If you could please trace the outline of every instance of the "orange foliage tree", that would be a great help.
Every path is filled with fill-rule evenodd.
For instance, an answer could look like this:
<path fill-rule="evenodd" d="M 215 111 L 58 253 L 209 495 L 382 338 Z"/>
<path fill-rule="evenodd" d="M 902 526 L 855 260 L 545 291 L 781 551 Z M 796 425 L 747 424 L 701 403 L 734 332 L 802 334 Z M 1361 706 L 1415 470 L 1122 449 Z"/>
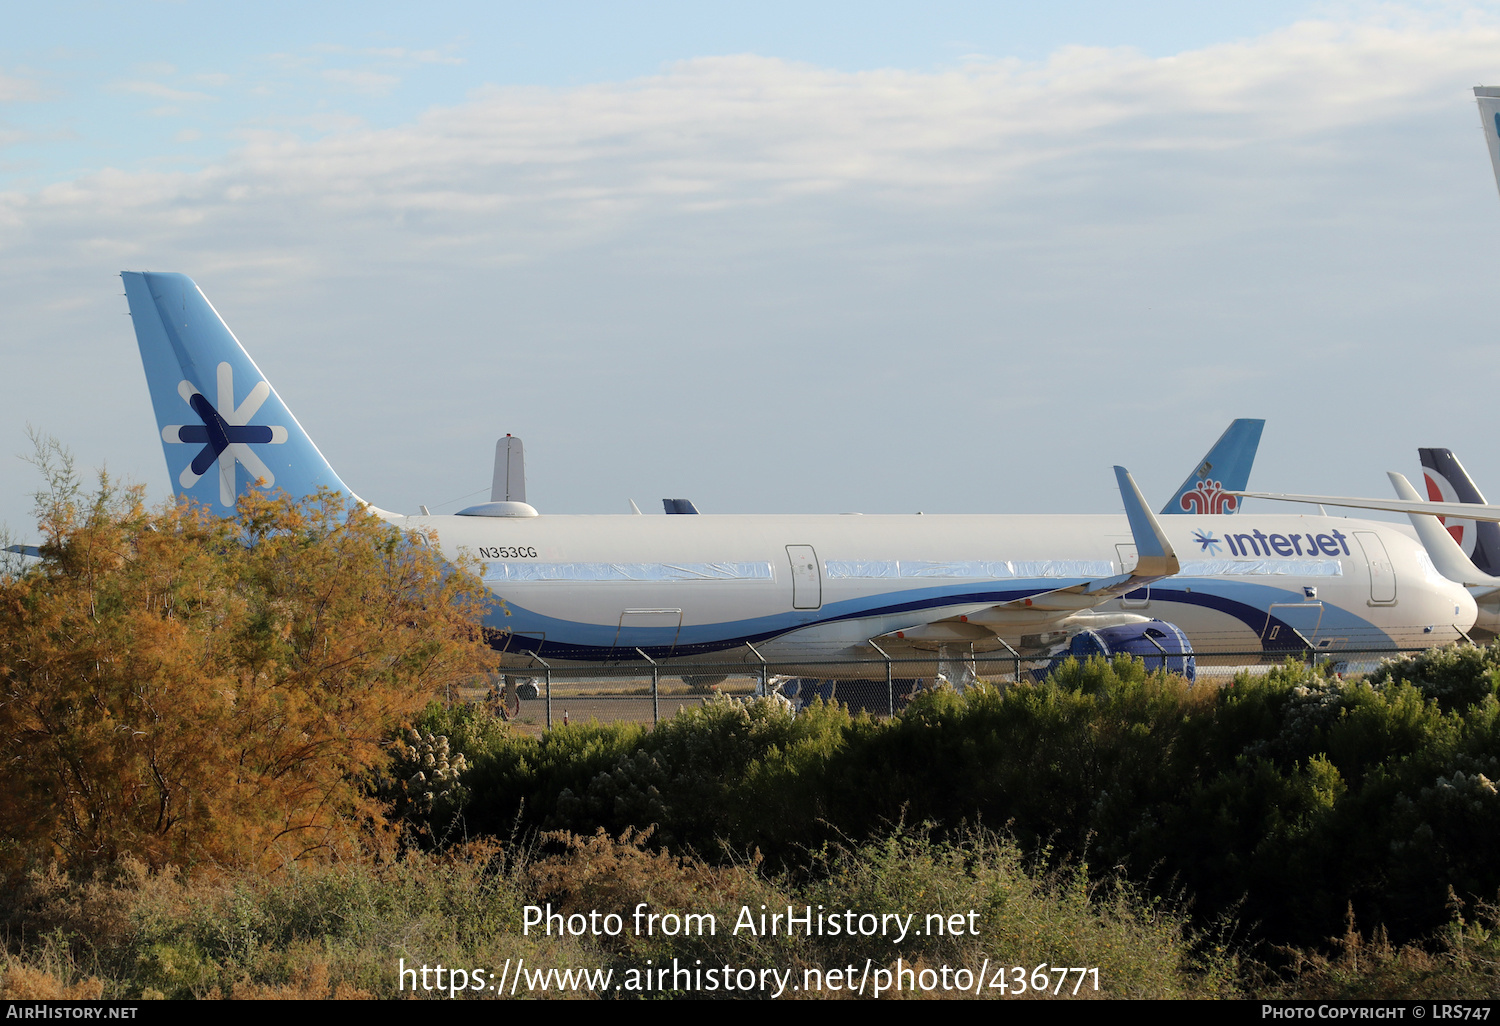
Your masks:
<path fill-rule="evenodd" d="M 251 495 L 228 520 L 186 503 L 144 510 L 139 490 L 113 491 L 106 480 L 88 501 L 65 488 L 41 503 L 42 560 L 30 570 L 0 582 L 0 865 L 56 860 L 75 867 L 131 853 L 153 865 L 247 865 L 341 851 L 362 825 L 383 822 L 362 783 L 383 760 L 391 731 L 444 688 L 492 668 L 493 656 L 482 640 L 483 589 L 466 564 L 447 562 L 425 538 L 407 535 L 330 493 L 303 502 Z"/>

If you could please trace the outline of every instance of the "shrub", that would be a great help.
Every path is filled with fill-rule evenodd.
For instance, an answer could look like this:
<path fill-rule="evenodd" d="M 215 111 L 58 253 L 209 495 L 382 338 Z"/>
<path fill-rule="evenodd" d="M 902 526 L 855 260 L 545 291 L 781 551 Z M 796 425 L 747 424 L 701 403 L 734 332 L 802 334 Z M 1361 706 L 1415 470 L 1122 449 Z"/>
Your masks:
<path fill-rule="evenodd" d="M 440 687 L 486 669 L 492 659 L 479 634 L 482 587 L 464 568 L 447 564 L 435 550 L 329 493 L 302 502 L 252 495 L 241 499 L 236 516 L 223 520 L 187 503 L 146 511 L 138 489 L 116 490 L 105 480 L 88 502 L 58 488 L 43 509 L 40 565 L 0 583 L 0 753 L 7 785 L 0 794 L 0 860 L 12 866 L 55 858 L 70 866 L 132 854 L 152 866 L 251 863 L 335 851 L 358 826 L 381 826 L 381 810 L 361 791 L 361 778 L 385 757 L 382 745 L 396 725 L 414 715 Z"/>

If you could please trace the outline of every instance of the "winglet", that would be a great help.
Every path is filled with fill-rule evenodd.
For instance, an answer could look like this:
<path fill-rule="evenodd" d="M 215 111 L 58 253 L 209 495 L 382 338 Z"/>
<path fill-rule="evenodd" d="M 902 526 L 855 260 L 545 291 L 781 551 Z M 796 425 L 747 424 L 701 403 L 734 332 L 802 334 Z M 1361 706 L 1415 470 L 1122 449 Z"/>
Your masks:
<path fill-rule="evenodd" d="M 1466 585 L 1495 587 L 1500 584 L 1500 580 L 1480 570 L 1464 553 L 1452 536 L 1435 516 L 1412 512 L 1408 515 L 1422 543 L 1438 572 L 1450 580 Z M 1388 472 L 1388 476 L 1399 498 L 1408 501 L 1420 501 L 1421 496 L 1402 473 Z"/>
<path fill-rule="evenodd" d="M 1138 555 L 1134 576 L 1166 577 L 1175 574 L 1181 569 L 1179 562 L 1160 525 L 1147 506 L 1143 497 L 1128 471 L 1124 467 L 1116 466 L 1114 468 Z"/>

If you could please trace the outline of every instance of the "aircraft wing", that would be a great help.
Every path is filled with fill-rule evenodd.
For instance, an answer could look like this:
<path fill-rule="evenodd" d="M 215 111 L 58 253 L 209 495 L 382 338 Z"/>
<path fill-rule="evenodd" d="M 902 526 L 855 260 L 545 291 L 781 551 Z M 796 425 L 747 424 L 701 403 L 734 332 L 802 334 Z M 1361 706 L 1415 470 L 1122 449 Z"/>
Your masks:
<path fill-rule="evenodd" d="M 1232 494 L 1249 497 L 1352 508 L 1375 509 L 1409 514 L 1424 514 L 1494 522 L 1500 522 L 1500 506 L 1452 502 L 1419 501 L 1400 499 L 1385 499 L 1237 491 Z"/>
<path fill-rule="evenodd" d="M 981 640 L 1011 628 L 1026 627 L 1035 629 L 1056 623 L 1179 572 L 1180 566 L 1177 556 L 1128 471 L 1119 465 L 1114 468 L 1138 555 L 1137 565 L 1129 572 L 1088 581 L 973 610 L 968 613 L 889 632 L 876 639 L 915 642 L 957 642 Z"/>

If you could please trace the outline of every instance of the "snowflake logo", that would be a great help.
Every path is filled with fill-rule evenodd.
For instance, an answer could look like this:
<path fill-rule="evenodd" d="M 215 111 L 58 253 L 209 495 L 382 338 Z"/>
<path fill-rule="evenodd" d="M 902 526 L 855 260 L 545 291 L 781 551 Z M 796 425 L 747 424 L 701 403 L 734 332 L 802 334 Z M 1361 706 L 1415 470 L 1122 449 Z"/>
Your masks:
<path fill-rule="evenodd" d="M 1200 551 L 1215 554 L 1219 552 L 1221 543 L 1211 532 L 1194 531 L 1194 540 L 1200 544 Z"/>
<path fill-rule="evenodd" d="M 203 445 L 178 479 L 183 489 L 191 489 L 217 463 L 219 482 L 219 497 L 222 504 L 232 507 L 237 496 L 235 464 L 242 464 L 252 477 L 270 488 L 275 484 L 274 474 L 250 448 L 251 444 L 282 444 L 288 439 L 285 426 L 252 425 L 248 423 L 270 395 L 270 386 L 263 380 L 254 386 L 241 404 L 236 405 L 232 366 L 222 361 L 217 368 L 218 404 L 212 404 L 187 379 L 179 382 L 178 393 L 200 419 L 200 424 L 167 425 L 161 433 L 165 442 Z"/>

